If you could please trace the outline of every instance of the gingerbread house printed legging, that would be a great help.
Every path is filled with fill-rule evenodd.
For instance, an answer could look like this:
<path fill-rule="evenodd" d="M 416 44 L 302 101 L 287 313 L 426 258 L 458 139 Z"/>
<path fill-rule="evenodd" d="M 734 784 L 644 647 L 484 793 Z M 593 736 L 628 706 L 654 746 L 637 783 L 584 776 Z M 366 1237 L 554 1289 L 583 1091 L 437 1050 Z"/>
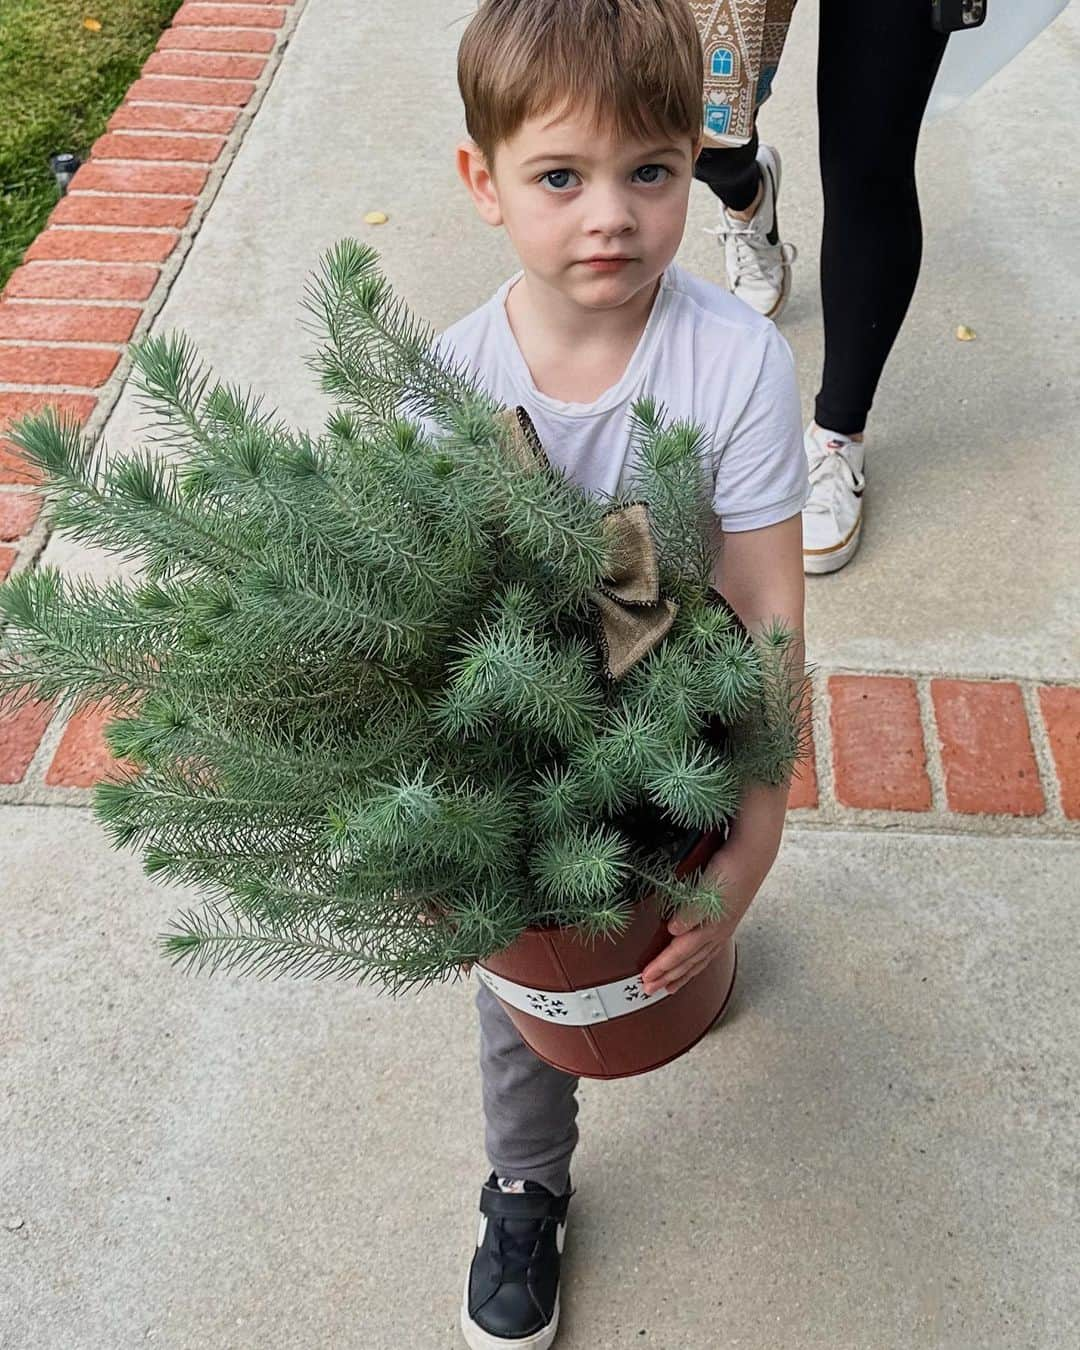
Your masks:
<path fill-rule="evenodd" d="M 915 174 L 917 140 L 925 108 L 948 39 L 930 28 L 930 0 L 821 0 L 817 84 L 820 165 L 824 199 L 821 272 L 825 346 L 823 377 L 814 410 L 817 425 L 850 435 L 862 432 L 886 361 L 909 306 L 921 264 L 922 232 Z M 729 208 L 739 211 L 750 206 L 758 187 L 756 130 L 751 143 L 738 149 L 703 149 L 694 171 Z"/>

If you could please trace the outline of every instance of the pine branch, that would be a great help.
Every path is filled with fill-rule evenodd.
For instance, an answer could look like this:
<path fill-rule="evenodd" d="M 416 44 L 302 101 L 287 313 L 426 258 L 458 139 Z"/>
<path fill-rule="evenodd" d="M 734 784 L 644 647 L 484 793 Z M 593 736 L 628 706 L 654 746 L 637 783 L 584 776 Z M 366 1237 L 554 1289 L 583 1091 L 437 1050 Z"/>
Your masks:
<path fill-rule="evenodd" d="M 630 417 L 630 445 L 635 457 L 636 487 L 648 501 L 664 587 L 682 602 L 707 595 L 713 560 L 706 524 L 708 509 L 703 487 L 702 466 L 708 439 L 702 429 L 684 420 L 663 424 L 664 408 L 650 398 L 641 398 L 632 405 Z"/>
<path fill-rule="evenodd" d="M 430 326 L 413 318 L 404 304 L 394 298 L 384 277 L 378 271 L 375 251 L 350 240 L 341 241 L 323 257 L 318 277 L 309 284 L 304 306 L 316 320 L 316 331 L 328 341 L 313 360 L 325 390 L 348 403 L 371 422 L 385 421 L 397 410 L 428 415 L 444 423 L 465 399 L 482 395 L 477 381 L 468 377 L 462 364 L 455 366 L 435 356 L 435 336 Z"/>
<path fill-rule="evenodd" d="M 88 580 L 66 580 L 56 568 L 18 574 L 0 586 L 0 620 L 6 627 L 6 650 L 0 653 L 0 691 L 11 708 L 31 699 L 49 701 L 59 698 L 72 707 L 107 701 L 119 708 L 135 704 L 155 686 L 157 675 L 153 649 L 163 653 L 176 642 L 175 618 L 137 609 L 122 584 L 113 582 L 101 587 Z"/>
<path fill-rule="evenodd" d="M 577 831 L 570 835 L 548 839 L 533 851 L 530 858 L 530 871 L 542 895 L 557 907 L 576 907 L 584 911 L 600 905 L 607 906 L 618 900 L 627 874 L 628 844 L 617 833 L 602 826 Z"/>
<path fill-rule="evenodd" d="M 252 557 L 250 545 L 259 543 L 238 537 L 235 521 L 216 512 L 187 509 L 182 500 L 174 468 L 149 453 L 138 453 L 115 461 L 104 447 L 95 450 L 74 421 L 60 419 L 52 407 L 22 420 L 8 435 L 44 477 L 43 492 L 51 507 L 54 527 L 90 545 L 103 548 L 124 559 L 142 563 L 152 577 L 167 577 L 185 569 L 228 575 Z"/>
<path fill-rule="evenodd" d="M 448 665 L 450 699 L 437 700 L 433 711 L 436 723 L 453 735 L 469 729 L 457 723 L 455 699 L 467 710 L 473 722 L 498 717 L 562 744 L 570 744 L 589 733 L 602 712 L 601 694 L 590 672 L 591 657 L 582 645 L 570 642 L 559 644 L 545 639 L 506 618 L 501 623 L 488 621 L 462 645 L 463 651 Z"/>
<path fill-rule="evenodd" d="M 669 755 L 646 772 L 645 780 L 650 796 L 679 824 L 698 829 L 711 829 L 733 815 L 738 805 L 739 793 L 739 779 L 730 762 L 717 757 L 701 743 Z"/>

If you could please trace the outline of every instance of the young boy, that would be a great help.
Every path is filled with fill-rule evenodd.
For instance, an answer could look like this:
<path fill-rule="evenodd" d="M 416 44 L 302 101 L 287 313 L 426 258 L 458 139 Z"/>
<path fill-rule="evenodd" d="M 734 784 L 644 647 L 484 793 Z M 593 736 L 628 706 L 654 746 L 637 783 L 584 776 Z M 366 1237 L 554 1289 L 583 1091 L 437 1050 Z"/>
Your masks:
<path fill-rule="evenodd" d="M 752 631 L 776 618 L 800 634 L 804 623 L 800 516 L 809 488 L 792 354 L 772 323 L 726 292 L 673 263 L 684 231 L 692 171 L 701 142 L 703 63 L 699 35 L 687 0 L 482 0 L 461 41 L 457 68 L 469 136 L 457 149 L 457 168 L 483 220 L 505 229 L 522 265 L 488 302 L 441 334 L 438 349 L 469 366 L 500 404 L 525 406 L 553 463 L 586 490 L 608 495 L 634 479 L 626 423 L 633 400 L 651 393 L 673 417 L 699 424 L 712 436 L 703 470 L 723 547 L 714 581 Z M 554 1341 L 559 1315 L 559 1267 L 570 1195 L 569 1163 L 577 1140 L 576 1080 L 546 1065 L 527 1048 L 494 997 L 482 985 L 478 992 L 486 1142 L 492 1173 L 482 1189 L 480 1234 L 466 1284 L 461 1325 L 469 1346 L 544 1349 Z M 724 884 L 730 909 L 722 923 L 699 924 L 692 910 L 671 921 L 672 942 L 643 972 L 647 991 L 678 988 L 703 970 L 728 940 L 768 872 L 780 844 L 787 788 L 749 789 L 728 841 L 707 870 Z"/>

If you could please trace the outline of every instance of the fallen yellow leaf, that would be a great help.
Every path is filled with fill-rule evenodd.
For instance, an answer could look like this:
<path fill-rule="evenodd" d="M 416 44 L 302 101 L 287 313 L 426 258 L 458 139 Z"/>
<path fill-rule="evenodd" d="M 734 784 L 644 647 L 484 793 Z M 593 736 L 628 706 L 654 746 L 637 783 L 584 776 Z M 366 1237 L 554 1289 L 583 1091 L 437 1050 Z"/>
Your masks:
<path fill-rule="evenodd" d="M 94 18 L 88 17 L 83 19 L 83 27 L 92 32 L 100 32 L 102 28 L 101 22 Z"/>
<path fill-rule="evenodd" d="M 364 222 L 371 225 L 379 225 L 387 223 L 389 218 L 386 213 L 379 211 L 371 211 L 364 215 Z"/>
<path fill-rule="evenodd" d="M 965 325 L 958 325 L 955 331 L 955 336 L 957 340 L 966 342 L 975 340 L 977 336 L 976 332 L 971 328 Z"/>

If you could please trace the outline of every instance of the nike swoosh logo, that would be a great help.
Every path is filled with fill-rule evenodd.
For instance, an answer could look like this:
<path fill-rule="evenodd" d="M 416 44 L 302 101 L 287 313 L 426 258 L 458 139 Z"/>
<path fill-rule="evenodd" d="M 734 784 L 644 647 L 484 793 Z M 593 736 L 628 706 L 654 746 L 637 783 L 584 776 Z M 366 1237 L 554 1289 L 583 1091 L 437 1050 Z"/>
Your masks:
<path fill-rule="evenodd" d="M 776 186 L 775 179 L 770 170 L 767 169 L 764 171 L 769 173 L 770 184 L 772 188 L 773 201 L 774 205 L 774 219 L 772 229 L 766 234 L 767 242 L 772 246 L 777 246 L 780 242 L 778 230 L 778 217 L 776 209 Z"/>

